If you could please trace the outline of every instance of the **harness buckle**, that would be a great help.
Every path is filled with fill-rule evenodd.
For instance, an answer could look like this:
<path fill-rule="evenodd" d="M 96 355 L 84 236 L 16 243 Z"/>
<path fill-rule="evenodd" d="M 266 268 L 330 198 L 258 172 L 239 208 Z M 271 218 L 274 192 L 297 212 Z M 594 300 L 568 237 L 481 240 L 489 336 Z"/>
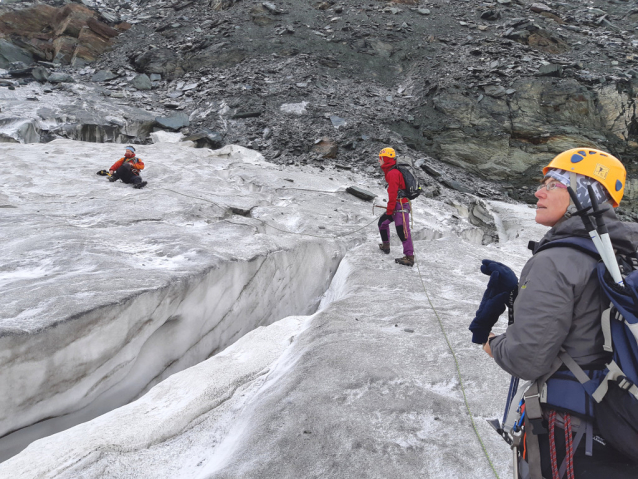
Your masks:
<path fill-rule="evenodd" d="M 625 391 L 630 389 L 634 384 L 624 376 L 622 376 L 618 378 L 617 383 L 618 387 L 619 387 Z"/>

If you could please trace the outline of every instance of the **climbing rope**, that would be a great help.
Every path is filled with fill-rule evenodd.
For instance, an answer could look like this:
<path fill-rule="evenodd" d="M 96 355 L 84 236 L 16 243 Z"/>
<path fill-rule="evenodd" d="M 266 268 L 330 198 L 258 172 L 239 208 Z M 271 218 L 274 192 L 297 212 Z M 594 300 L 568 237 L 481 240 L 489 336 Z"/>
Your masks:
<path fill-rule="evenodd" d="M 458 378 L 461 388 L 466 409 L 474 431 L 486 458 L 496 478 L 500 478 L 490 458 L 485 445 L 474 421 L 468 401 L 460 369 L 459 363 L 454 350 L 445 331 L 442 321 L 430 298 L 421 273 L 418 261 L 415 261 L 420 279 L 428 302 L 436 317 L 442 333 L 454 360 Z M 366 228 L 378 220 L 376 219 L 357 229 L 347 233 L 336 235 L 317 235 L 306 233 L 291 232 L 277 227 L 263 220 L 256 218 L 251 219 L 258 221 L 266 226 L 285 233 L 304 236 L 308 236 L 322 239 L 329 238 L 336 238 L 348 236 L 358 232 Z M 211 203 L 225 210 L 225 208 L 211 200 L 186 194 L 167 188 L 159 188 L 171 192 L 187 197 Z M 411 203 L 409 202 L 412 215 L 411 219 L 412 229 L 414 224 L 414 215 L 411 207 Z M 244 225 L 240 223 L 235 223 L 228 220 L 222 220 L 231 224 Z M 405 218 L 403 218 L 404 223 L 405 228 Z"/>
<path fill-rule="evenodd" d="M 415 261 L 420 279 L 427 299 L 430 306 L 436 317 L 442 333 L 449 349 L 452 354 L 454 360 L 458 378 L 463 396 L 465 406 L 474 431 L 480 444 L 486 458 L 496 478 L 500 479 L 500 478 L 490 458 L 484 443 L 476 425 L 473 416 L 471 412 L 463 382 L 459 363 L 454 350 L 445 331 L 442 321 L 429 296 L 420 270 L 418 261 Z"/>
<path fill-rule="evenodd" d="M 366 228 L 376 221 L 376 218 L 365 225 L 355 230 L 343 234 L 323 235 L 317 235 L 308 233 L 294 232 L 279 228 L 265 221 L 258 218 L 250 218 L 261 223 L 266 226 L 285 233 L 289 234 L 313 237 L 322 239 L 331 238 L 339 238 L 348 236 L 356 233 Z M 167 188 L 158 188 L 158 190 L 164 190 L 172 192 L 176 194 L 210 203 L 224 210 L 226 208 L 211 200 L 190 195 Z M 236 225 L 242 225 L 241 223 L 237 223 L 226 220 L 221 220 Z"/>

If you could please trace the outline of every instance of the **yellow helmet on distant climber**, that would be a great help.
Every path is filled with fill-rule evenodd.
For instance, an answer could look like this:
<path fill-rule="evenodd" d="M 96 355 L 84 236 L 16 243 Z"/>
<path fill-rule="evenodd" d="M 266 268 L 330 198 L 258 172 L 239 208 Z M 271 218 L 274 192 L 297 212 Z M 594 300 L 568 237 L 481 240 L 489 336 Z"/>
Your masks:
<path fill-rule="evenodd" d="M 612 198 L 613 207 L 617 207 L 623 197 L 626 178 L 626 170 L 623 164 L 616 158 L 610 154 L 599 150 L 588 148 L 576 148 L 565 151 L 556 156 L 542 171 L 545 176 L 549 170 L 553 168 L 561 169 L 567 172 L 579 174 L 593 179 L 602 184 Z"/>
<path fill-rule="evenodd" d="M 396 153 L 394 149 L 389 147 L 381 150 L 379 154 L 380 157 L 396 158 Z"/>

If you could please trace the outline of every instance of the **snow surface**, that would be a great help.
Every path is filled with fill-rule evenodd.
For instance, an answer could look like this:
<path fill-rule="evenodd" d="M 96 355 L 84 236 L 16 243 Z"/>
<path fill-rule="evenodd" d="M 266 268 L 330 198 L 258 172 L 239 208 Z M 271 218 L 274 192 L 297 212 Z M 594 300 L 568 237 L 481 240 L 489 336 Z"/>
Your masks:
<path fill-rule="evenodd" d="M 213 152 L 164 143 L 139 147 L 138 154 L 147 164 L 148 188 L 138 191 L 120 183 L 112 184 L 93 173 L 119 158 L 121 146 L 57 141 L 48 144 L 0 146 L 10 176 L 1 178 L 3 259 L 0 328 L 0 379 L 4 385 L 0 398 L 3 431 L 11 431 L 50 417 L 74 416 L 78 423 L 112 408 L 97 418 L 31 443 L 25 450 L 0 465 L 0 477 L 46 478 L 109 477 L 160 478 L 370 477 L 485 478 L 494 476 L 474 433 L 464 403 L 454 361 L 438 323 L 437 313 L 458 359 L 471 411 L 490 457 L 502 478 L 511 473 L 509 448 L 484 420 L 502 415 L 509 379 L 470 339 L 469 325 L 488 279 L 479 272 L 481 258 L 499 259 L 518 272 L 528 258 L 527 240 L 540 238 L 546 229 L 533 223 L 534 211 L 527 206 L 491 203 L 488 208 L 496 217 L 501 244 L 480 245 L 484 233 L 466 220 L 463 207 L 423 198 L 414 201 L 417 269 L 394 264 L 401 247 L 393 231 L 391 256 L 379 253 L 376 220 L 370 205 L 343 192 L 354 183 L 383 196 L 381 187 L 352 172 L 277 167 L 267 164 L 255 152 L 234 146 Z M 40 422 L 26 442 L 46 434 Z M 494 332 L 506 329 L 504 317 Z"/>
<path fill-rule="evenodd" d="M 191 366 L 221 350 L 252 329 L 290 315 L 314 313 L 348 245 L 358 243 L 362 236 L 336 241 L 330 233 L 358 223 L 332 211 L 346 202 L 344 192 L 332 194 L 320 205 L 300 200 L 312 192 L 289 190 L 292 185 L 313 186 L 337 192 L 334 181 L 276 169 L 258 154 L 233 145 L 214 152 L 164 143 L 137 149 L 148 166 L 142 175 L 150 184 L 141 191 L 94 174 L 100 169 L 108 169 L 123 153 L 123 145 L 100 145 L 59 140 L 45 145 L 1 145 L 4 175 L 0 176 L 3 248 L 0 275 L 0 383 L 10 386 L 0 388 L 0 451 L 5 458 L 39 437 L 62 430 L 131 401 L 171 374 Z M 319 233 L 316 223 L 328 224 L 327 239 L 282 234 L 291 224 Z M 331 224 L 312 216 L 325 207 L 339 224 Z"/>

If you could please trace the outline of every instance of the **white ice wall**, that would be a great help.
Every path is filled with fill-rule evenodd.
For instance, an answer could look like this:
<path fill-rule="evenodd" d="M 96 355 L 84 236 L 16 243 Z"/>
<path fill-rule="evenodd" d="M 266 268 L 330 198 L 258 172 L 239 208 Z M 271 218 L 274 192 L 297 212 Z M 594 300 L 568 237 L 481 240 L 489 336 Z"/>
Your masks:
<path fill-rule="evenodd" d="M 493 478 L 494 474 L 475 435 L 463 399 L 455 363 L 439 325 L 440 320 L 455 351 L 473 419 L 499 477 L 510 477 L 511 450 L 484 420 L 501 416 L 510 378 L 471 339 L 468 327 L 489 279 L 478 271 L 482 258 L 498 259 L 519 272 L 529 256 L 526 239 L 539 237 L 545 229 L 532 224 L 533 211 L 524 206 L 494 205 L 510 241 L 504 244 L 479 245 L 466 240 L 451 207 L 428 201 L 417 204 L 418 230 L 427 227 L 422 220 L 430 215 L 438 217 L 441 236 L 415 242 L 419 269 L 395 265 L 393 256 L 378 252 L 375 229 L 369 231 L 368 242 L 347 251 L 317 313 L 309 318 L 290 317 L 263 328 L 254 329 L 221 353 L 156 385 L 137 401 L 58 434 L 41 439 L 0 466 L 0 477 L 74 479 L 78 478 L 193 479 L 333 478 L 408 479 Z M 506 317 L 494 327 L 498 334 L 505 329 Z M 396 240 L 391 247 L 401 252 Z"/>
<path fill-rule="evenodd" d="M 107 168 L 124 153 L 121 145 L 58 141 L 36 145 L 0 144 L 0 165 L 6 173 L 1 176 L 0 263 L 0 460 L 12 455 L 32 441 L 90 419 L 135 398 L 170 375 L 210 357 L 254 328 L 293 314 L 307 314 L 314 311 L 348 244 L 358 244 L 362 234 L 335 240 L 335 231 L 359 229 L 365 216 L 358 212 L 363 202 L 344 194 L 345 185 L 325 175 L 319 177 L 293 169 L 281 170 L 265 162 L 259 153 L 231 145 L 215 152 L 166 143 L 138 147 L 137 153 L 147 165 L 141 176 L 150 183 L 141 191 L 96 175 L 96 171 Z M 321 202 L 314 201 L 313 190 L 321 191 Z M 234 215 L 235 211 L 251 212 L 248 216 Z"/>
<path fill-rule="evenodd" d="M 204 274 L 177 281 L 157 290 L 142 293 L 120 303 L 97 309 L 31 335 L 0 337 L 0 347 L 4 352 L 4 365 L 0 370 L 0 384 L 19 384 L 22 378 L 30 378 L 19 389 L 1 388 L 0 401 L 5 407 L 0 411 L 0 450 L 5 459 L 38 438 L 65 429 L 127 403 L 170 375 L 196 364 L 223 349 L 253 329 L 294 314 L 309 314 L 317 308 L 320 299 L 345 252 L 345 246 L 334 241 L 315 241 L 305 241 L 290 250 L 278 250 L 244 261 L 222 261 Z"/>

